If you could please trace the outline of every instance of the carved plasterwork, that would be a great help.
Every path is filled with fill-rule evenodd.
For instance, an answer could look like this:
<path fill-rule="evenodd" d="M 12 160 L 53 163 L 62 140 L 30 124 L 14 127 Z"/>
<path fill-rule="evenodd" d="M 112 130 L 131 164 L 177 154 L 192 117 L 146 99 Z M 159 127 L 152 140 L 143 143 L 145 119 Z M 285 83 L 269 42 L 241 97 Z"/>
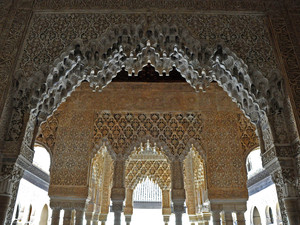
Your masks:
<path fill-rule="evenodd" d="M 1 14 L 0 21 L 0 29 L 1 33 L 0 38 L 0 43 L 2 47 L 0 54 L 0 75 L 1 79 L 0 90 L 0 111 L 2 112 L 3 107 L 5 100 L 6 95 L 10 86 L 10 81 L 16 68 L 15 67 L 17 59 L 18 52 L 21 45 L 26 26 L 29 20 L 31 14 L 31 10 L 21 10 L 16 7 L 12 7 L 12 1 L 5 0 L 0 3 Z"/>
<path fill-rule="evenodd" d="M 60 115 L 59 126 L 57 130 L 55 143 L 50 171 L 51 177 L 50 185 L 87 185 L 88 179 L 87 179 L 89 172 L 89 162 L 91 158 L 92 143 L 93 137 L 92 129 L 93 125 L 93 114 L 89 112 L 81 111 L 72 112 L 72 115 L 65 112 Z"/>
<path fill-rule="evenodd" d="M 220 15 L 216 16 L 206 15 L 170 15 L 158 14 L 153 17 L 147 17 L 136 14 L 129 15 L 87 14 L 68 14 L 38 15 L 34 17 L 34 27 L 29 32 L 29 38 L 25 46 L 23 58 L 20 64 L 20 70 L 25 74 L 34 74 L 41 80 L 30 86 L 35 86 L 37 91 L 31 95 L 30 105 L 35 109 L 35 113 L 43 120 L 64 100 L 81 81 L 87 79 L 97 89 L 107 85 L 120 69 L 124 66 L 128 71 L 137 70 L 151 58 L 151 62 L 156 66 L 159 71 L 168 71 L 173 64 L 193 87 L 204 87 L 213 79 L 217 80 L 253 121 L 257 121 L 259 116 L 259 109 L 274 111 L 281 109 L 281 100 L 277 98 L 282 95 L 282 83 L 280 75 L 272 69 L 276 68 L 271 48 L 262 50 L 262 48 L 268 47 L 268 40 L 262 19 L 254 16 L 236 16 Z M 263 60 L 254 67 L 266 70 L 262 73 L 247 67 L 245 63 L 227 48 L 222 45 L 217 45 L 220 41 L 230 47 L 237 47 L 237 42 L 242 41 L 241 46 L 252 48 L 258 47 L 258 49 L 246 51 L 250 55 L 243 57 L 252 64 L 259 59 Z M 251 24 L 249 20 L 256 24 L 260 29 L 248 35 L 256 38 L 244 40 L 247 35 L 243 34 L 249 31 L 244 26 Z M 74 33 L 73 25 L 89 21 L 89 31 L 79 31 L 82 27 Z M 58 59 L 54 60 L 70 42 L 77 38 L 79 33 L 82 41 L 77 41 Z M 49 63 L 54 61 L 54 68 L 49 72 L 41 67 L 43 63 Z M 146 22 L 147 26 L 143 25 L 138 26 L 126 25 L 138 20 Z M 108 29 L 108 20 L 112 25 L 115 20 L 122 26 L 117 26 L 113 29 Z M 153 51 L 153 57 L 144 57 L 143 52 L 143 46 L 148 53 Z M 227 28 L 230 35 L 236 35 L 230 39 L 222 36 Z M 216 27 L 218 23 L 222 25 L 226 19 L 230 27 Z M 31 61 L 33 52 L 40 61 Z M 147 39 L 154 44 L 147 50 Z M 205 39 L 208 34 L 210 43 L 198 41 Z M 40 49 L 41 46 L 52 46 L 48 49 Z M 75 38 L 67 40 L 71 35 L 72 31 Z M 207 22 L 214 21 L 211 28 Z M 47 29 L 43 28 L 45 23 L 48 24 Z M 172 60 L 160 60 L 165 57 Z M 199 34 L 199 27 L 204 30 Z M 92 27 L 100 24 L 102 27 Z M 264 54 L 259 57 L 255 54 Z M 29 73 L 24 72 L 30 68 Z M 38 24 L 43 21 L 43 26 Z M 232 29 L 238 29 L 235 33 Z M 86 42 L 92 39 L 96 41 Z M 36 39 L 36 43 L 30 41 Z M 207 47 L 208 43 L 212 48 Z M 67 32 L 68 36 L 63 35 Z M 53 44 L 57 45 L 56 49 Z"/>
<path fill-rule="evenodd" d="M 54 147 L 56 139 L 56 134 L 58 126 L 59 118 L 59 113 L 57 112 L 50 117 L 40 126 L 39 131 L 36 138 L 36 141 L 41 144 L 45 146 L 50 150 L 52 151 Z"/>
<path fill-rule="evenodd" d="M 185 155 L 187 152 L 185 146 L 188 142 L 192 138 L 199 142 L 200 142 L 203 125 L 202 117 L 201 113 L 132 113 L 110 113 L 102 112 L 96 114 L 96 120 L 94 124 L 94 143 L 97 144 L 104 136 L 108 139 L 114 151 L 118 155 L 129 155 L 133 148 L 131 148 L 132 144 L 138 141 L 138 139 L 148 136 L 157 141 L 158 148 L 160 143 L 165 143 L 166 145 L 163 150 L 167 157 L 172 158 L 176 156 Z"/>
<path fill-rule="evenodd" d="M 259 146 L 259 143 L 258 138 L 256 134 L 256 129 L 255 125 L 251 123 L 248 119 L 243 116 L 245 115 L 239 114 L 238 117 L 238 122 L 240 134 L 241 146 L 244 155 L 248 155 L 252 150 Z"/>
<path fill-rule="evenodd" d="M 202 135 L 202 141 L 201 143 L 204 149 L 209 149 L 206 154 L 207 177 L 208 199 L 221 198 L 227 198 L 224 196 L 230 196 L 233 198 L 247 198 L 248 195 L 246 185 L 247 178 L 246 173 L 245 160 L 246 156 L 241 157 L 241 142 L 240 137 L 242 136 L 239 129 L 239 115 L 236 115 L 228 113 L 222 113 L 222 116 L 217 114 L 211 113 L 209 117 L 205 119 L 204 127 L 205 135 Z M 236 127 L 232 125 L 236 123 Z"/>
<path fill-rule="evenodd" d="M 171 186 L 171 175 L 170 164 L 166 156 L 164 155 L 162 150 L 156 146 L 156 143 L 152 144 L 151 145 L 149 140 L 145 143 L 141 143 L 140 146 L 136 146 L 126 162 L 125 179 L 125 184 L 126 188 L 135 189 L 138 183 L 139 183 L 146 179 L 147 177 L 155 183 L 157 183 L 162 190 L 170 190 Z"/>

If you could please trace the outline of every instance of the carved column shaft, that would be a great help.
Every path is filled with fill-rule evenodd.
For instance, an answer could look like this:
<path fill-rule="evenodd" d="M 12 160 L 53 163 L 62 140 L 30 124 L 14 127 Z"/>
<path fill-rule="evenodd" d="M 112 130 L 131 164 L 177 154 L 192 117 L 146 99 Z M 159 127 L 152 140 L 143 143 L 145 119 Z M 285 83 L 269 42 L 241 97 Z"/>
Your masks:
<path fill-rule="evenodd" d="M 220 211 L 212 211 L 213 225 L 220 225 L 221 224 L 220 219 Z"/>
<path fill-rule="evenodd" d="M 225 221 L 226 225 L 233 225 L 233 223 L 232 212 L 225 212 Z"/>
<path fill-rule="evenodd" d="M 245 212 L 243 211 L 239 212 L 236 213 L 237 217 L 237 224 L 240 225 L 245 225 Z"/>
<path fill-rule="evenodd" d="M 71 224 L 72 214 L 72 209 L 64 209 L 64 212 L 63 225 L 69 225 Z"/>
<path fill-rule="evenodd" d="M 84 210 L 82 209 L 76 209 L 76 223 L 74 224 L 79 225 L 83 225 L 83 220 Z"/>
<path fill-rule="evenodd" d="M 173 205 L 176 222 L 176 225 L 182 225 L 182 215 L 185 211 L 184 204 L 184 200 L 176 200 L 174 201 L 173 199 Z"/>
<path fill-rule="evenodd" d="M 123 208 L 123 200 L 112 200 L 112 212 L 114 212 L 114 225 L 120 225 L 121 223 L 121 215 Z"/>
<path fill-rule="evenodd" d="M 59 225 L 60 215 L 60 209 L 58 208 L 52 208 L 52 216 L 51 225 Z"/>

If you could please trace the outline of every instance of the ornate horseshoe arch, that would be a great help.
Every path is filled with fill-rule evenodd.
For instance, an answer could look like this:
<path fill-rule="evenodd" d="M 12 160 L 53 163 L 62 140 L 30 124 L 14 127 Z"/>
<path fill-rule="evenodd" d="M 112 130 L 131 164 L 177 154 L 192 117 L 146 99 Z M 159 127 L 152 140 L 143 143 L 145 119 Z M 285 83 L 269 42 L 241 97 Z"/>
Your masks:
<path fill-rule="evenodd" d="M 210 82 L 215 81 L 221 86 L 253 122 L 257 122 L 262 112 L 275 112 L 282 109 L 282 101 L 284 93 L 282 76 L 276 71 L 270 71 L 272 80 L 267 79 L 260 72 L 249 69 L 247 65 L 225 46 L 218 45 L 211 48 L 191 36 L 186 29 L 177 26 L 161 25 L 155 25 L 146 28 L 136 25 L 116 27 L 108 31 L 98 40 L 93 40 L 86 44 L 77 39 L 55 62 L 48 76 L 44 79 L 38 74 L 39 79 L 35 82 L 28 84 L 35 90 L 30 99 L 30 108 L 33 114 L 39 118 L 39 122 L 44 121 L 72 92 L 83 81 L 88 81 L 94 91 L 100 91 L 112 81 L 119 71 L 126 70 L 130 75 L 135 74 L 145 65 L 149 62 L 161 76 L 167 75 L 172 69 L 176 69 L 196 91 L 206 88 Z M 28 94 L 21 90 L 16 98 Z"/>

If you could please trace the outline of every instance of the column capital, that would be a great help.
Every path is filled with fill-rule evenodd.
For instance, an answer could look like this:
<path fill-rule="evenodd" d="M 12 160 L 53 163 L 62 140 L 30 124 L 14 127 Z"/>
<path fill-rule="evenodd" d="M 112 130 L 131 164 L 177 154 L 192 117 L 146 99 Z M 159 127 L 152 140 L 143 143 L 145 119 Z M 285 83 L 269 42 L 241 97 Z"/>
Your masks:
<path fill-rule="evenodd" d="M 183 199 L 178 200 L 178 199 L 174 200 L 173 201 L 173 205 L 174 213 L 183 213 L 185 212 L 184 201 Z"/>
<path fill-rule="evenodd" d="M 122 212 L 123 210 L 123 200 L 112 200 L 112 211 L 115 212 Z"/>
<path fill-rule="evenodd" d="M 113 187 L 111 190 L 111 200 L 114 201 L 112 200 L 119 201 L 123 201 L 125 198 L 125 188 L 123 187 Z"/>
<path fill-rule="evenodd" d="M 81 199 L 63 198 L 59 198 L 51 197 L 50 202 L 50 206 L 53 210 L 53 208 L 62 209 L 73 209 L 77 210 L 84 211 L 86 207 L 86 199 Z"/>

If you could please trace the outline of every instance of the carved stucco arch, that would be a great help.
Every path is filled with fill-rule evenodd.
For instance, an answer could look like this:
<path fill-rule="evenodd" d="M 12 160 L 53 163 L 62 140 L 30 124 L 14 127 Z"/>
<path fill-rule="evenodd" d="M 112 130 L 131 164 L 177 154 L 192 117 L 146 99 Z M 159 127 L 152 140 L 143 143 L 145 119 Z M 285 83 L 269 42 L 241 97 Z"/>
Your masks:
<path fill-rule="evenodd" d="M 176 25 L 160 24 L 154 24 L 147 27 L 139 25 L 123 25 L 111 28 L 98 40 L 93 40 L 86 44 L 77 39 L 54 63 L 49 74 L 39 73 L 28 82 L 19 85 L 16 98 L 30 98 L 30 109 L 39 118 L 39 122 L 44 121 L 72 92 L 78 86 L 86 79 L 95 90 L 100 90 L 110 83 L 116 75 L 122 68 L 131 73 L 141 69 L 149 60 L 160 74 L 166 72 L 175 67 L 195 90 L 203 89 L 214 79 L 223 88 L 253 122 L 259 121 L 260 114 L 264 112 L 272 112 L 281 111 L 284 94 L 283 80 L 278 71 L 272 71 L 268 74 L 263 74 L 258 71 L 251 69 L 229 49 L 221 45 L 209 47 L 191 36 L 185 28 Z M 148 39 L 150 44 L 147 45 Z"/>
<path fill-rule="evenodd" d="M 157 183 L 162 190 L 170 190 L 171 186 L 171 169 L 170 158 L 165 154 L 167 153 L 171 154 L 170 151 L 165 151 L 166 145 L 157 140 L 158 142 L 153 141 L 152 137 L 146 136 L 148 137 L 141 138 L 132 145 L 132 151 L 126 151 L 125 155 L 126 155 L 125 181 L 126 188 L 135 189 L 137 184 L 142 181 L 148 177 L 149 179 L 153 179 L 153 182 Z M 149 159 L 145 158 L 138 160 L 133 160 L 130 156 L 134 155 L 134 147 L 139 147 L 141 143 L 146 144 L 148 140 L 153 147 L 155 142 L 156 147 L 162 150 L 159 161 L 153 160 L 150 155 Z M 134 169 L 138 173 L 131 178 L 129 176 Z M 156 168 L 154 174 L 150 170 L 154 168 L 156 162 L 159 168 Z M 128 169 L 129 163 L 134 165 L 132 168 Z M 137 166 L 138 162 L 143 165 L 141 167 Z M 162 174 L 159 173 L 159 170 L 163 170 Z M 145 171 L 144 175 L 142 172 L 143 168 Z M 164 179 L 164 176 L 167 176 L 167 179 Z M 129 153 L 129 155 L 126 154 Z"/>

